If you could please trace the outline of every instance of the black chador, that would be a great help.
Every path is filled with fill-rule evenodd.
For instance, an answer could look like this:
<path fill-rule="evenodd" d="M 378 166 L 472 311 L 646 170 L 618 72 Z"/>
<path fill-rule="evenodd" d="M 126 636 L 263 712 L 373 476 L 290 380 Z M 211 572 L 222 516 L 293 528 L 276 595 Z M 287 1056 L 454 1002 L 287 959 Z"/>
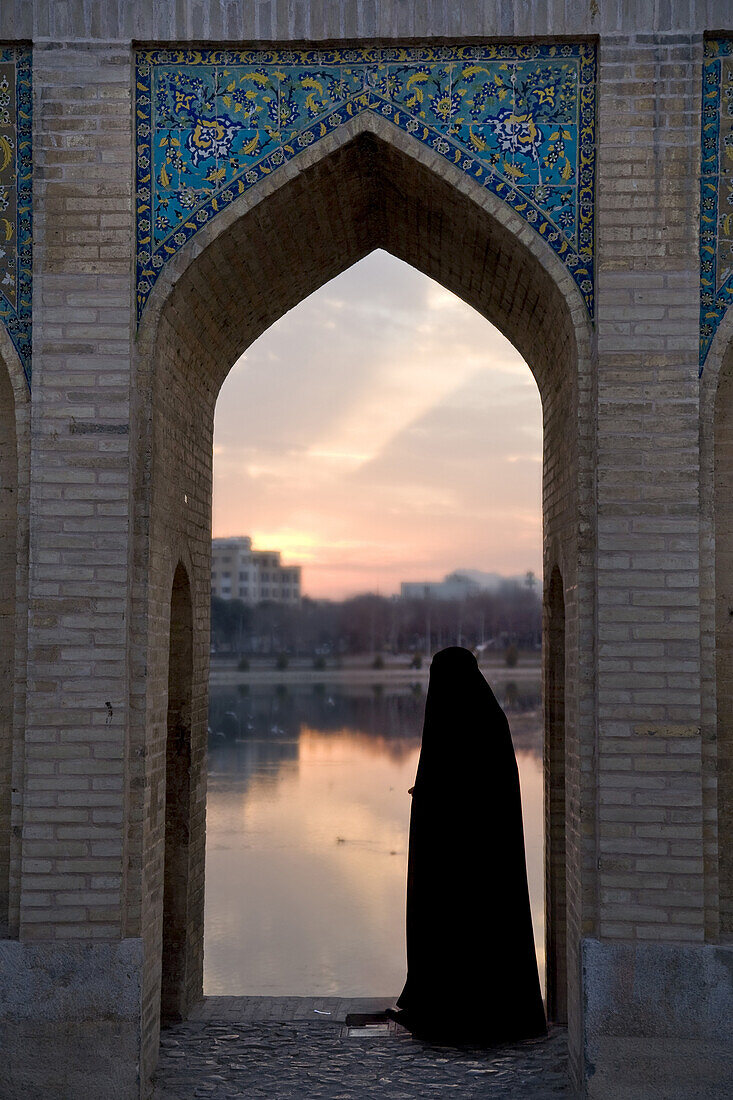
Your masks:
<path fill-rule="evenodd" d="M 417 1036 L 438 1042 L 484 1045 L 539 1036 L 546 1033 L 529 904 L 518 771 L 507 720 L 470 650 L 452 646 L 436 654 L 431 665 L 421 750 L 412 800 L 409 843 L 406 928 L 407 936 L 407 980 L 397 1003 L 400 1013 L 390 1013 Z"/>

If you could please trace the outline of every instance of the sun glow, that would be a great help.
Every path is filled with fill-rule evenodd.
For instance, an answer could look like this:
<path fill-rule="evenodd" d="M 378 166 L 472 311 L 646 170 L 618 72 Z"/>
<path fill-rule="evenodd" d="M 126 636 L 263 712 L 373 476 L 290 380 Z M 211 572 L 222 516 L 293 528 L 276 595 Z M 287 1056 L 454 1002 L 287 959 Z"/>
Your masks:
<path fill-rule="evenodd" d="M 258 339 L 232 369 L 217 406 L 215 433 L 214 536 L 250 534 L 257 549 L 278 549 L 286 564 L 304 564 L 304 593 L 337 597 L 363 590 L 398 591 L 400 580 L 438 578 L 461 566 L 513 574 L 529 569 L 540 572 L 541 412 L 536 384 L 519 354 L 487 321 L 457 297 L 407 265 L 382 252 L 374 252 L 300 304 Z"/>

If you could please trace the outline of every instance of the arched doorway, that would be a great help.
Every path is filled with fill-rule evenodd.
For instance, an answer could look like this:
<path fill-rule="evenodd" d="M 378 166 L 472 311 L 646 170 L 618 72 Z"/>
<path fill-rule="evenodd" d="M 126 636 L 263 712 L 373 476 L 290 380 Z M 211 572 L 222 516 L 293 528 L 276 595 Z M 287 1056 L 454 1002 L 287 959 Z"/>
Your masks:
<path fill-rule="evenodd" d="M 590 546 L 579 544 L 579 521 L 592 496 L 591 418 L 588 414 L 589 325 L 585 308 L 572 280 L 550 248 L 499 200 L 381 118 L 364 113 L 314 147 L 302 169 L 255 186 L 174 259 L 150 298 L 138 340 L 140 393 L 153 412 L 150 425 L 142 417 L 138 442 L 140 465 L 136 509 L 138 559 L 147 565 L 148 589 L 136 612 L 150 684 L 159 683 L 161 652 L 167 652 L 167 609 L 160 597 L 164 579 L 183 544 L 192 562 L 193 606 L 208 606 L 209 580 L 212 428 L 216 396 L 229 368 L 247 346 L 287 309 L 374 248 L 382 247 L 427 274 L 471 304 L 511 340 L 534 372 L 543 402 L 544 444 L 543 504 L 546 571 L 559 554 L 567 562 L 565 619 L 567 656 L 575 655 L 574 674 L 565 691 L 565 729 L 577 761 L 592 752 L 592 733 L 578 719 L 582 698 L 592 690 L 591 655 L 579 652 L 578 633 L 592 609 L 578 602 L 578 591 L 590 592 Z M 142 897 L 151 899 L 142 925 L 147 948 L 153 957 L 159 952 L 154 896 L 144 886 L 156 879 L 162 816 L 152 812 L 139 839 L 142 856 Z M 206 623 L 194 621 L 192 680 L 204 699 L 208 656 Z M 205 711 L 192 718 L 192 787 L 202 790 Z M 576 904 L 569 914 L 568 942 L 579 941 L 581 920 L 593 926 L 592 898 L 578 887 Z M 574 828 L 567 840 L 578 848 L 571 866 L 580 876 L 581 846 L 593 848 L 593 837 Z M 579 973 L 570 972 L 569 1013 L 579 1028 Z M 203 866 L 192 864 L 191 903 L 198 909 L 203 897 Z M 148 704 L 153 720 L 136 733 L 141 745 L 157 736 L 153 698 Z M 580 805 L 580 767 L 565 775 L 570 795 Z M 147 978 L 144 1012 L 158 997 L 153 979 Z M 199 805 L 192 817 L 192 839 L 204 834 Z M 188 935 L 195 939 L 201 931 L 194 921 Z M 148 1048 L 148 1064 L 154 1064 L 155 1051 Z M 447 370 L 451 341 L 446 333 Z"/>
<path fill-rule="evenodd" d="M 214 439 L 212 597 L 212 633 L 209 714 L 204 995 L 379 996 L 389 1003 L 404 983 L 408 788 L 414 783 L 431 653 L 447 644 L 478 645 L 490 639 L 480 658 L 495 692 L 510 709 L 522 787 L 528 874 L 540 969 L 544 978 L 543 783 L 539 653 L 530 651 L 540 635 L 541 595 L 524 582 L 511 594 L 485 590 L 438 601 L 400 591 L 400 581 L 444 575 L 471 564 L 514 577 L 530 566 L 541 572 L 541 406 L 535 380 L 514 347 L 475 310 L 417 270 L 378 249 L 320 288 L 266 330 L 228 373 L 217 400 Z M 251 534 L 254 548 L 279 547 L 283 565 L 303 565 L 303 606 L 256 603 L 250 557 L 232 541 L 237 532 Z M 524 647 L 517 681 L 502 659 L 510 635 Z M 456 355 L 445 371 L 444 331 L 454 333 Z M 246 668 L 236 685 L 229 669 L 242 651 Z M 521 603 L 537 630 L 518 620 Z M 279 667 L 280 684 L 266 684 Z"/>
<path fill-rule="evenodd" d="M 705 936 L 708 943 L 729 944 L 733 941 L 733 316 L 729 309 L 713 341 L 701 372 L 700 405 L 701 512 L 700 543 L 701 574 L 707 581 L 701 585 L 702 719 L 702 754 L 705 777 L 704 795 L 706 816 L 705 893 Z"/>

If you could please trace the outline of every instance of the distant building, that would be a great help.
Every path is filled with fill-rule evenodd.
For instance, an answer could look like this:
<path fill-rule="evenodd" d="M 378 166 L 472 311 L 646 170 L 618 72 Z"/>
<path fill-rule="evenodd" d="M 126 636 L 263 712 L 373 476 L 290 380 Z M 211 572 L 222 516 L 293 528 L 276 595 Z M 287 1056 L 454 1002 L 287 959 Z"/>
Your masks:
<path fill-rule="evenodd" d="M 507 587 L 523 586 L 533 588 L 536 582 L 533 573 L 526 573 L 521 575 L 505 576 L 496 573 L 467 568 L 455 570 L 439 581 L 401 582 L 400 598 L 407 599 L 425 598 L 450 600 L 468 597 L 480 592 L 496 593 Z"/>
<path fill-rule="evenodd" d="M 442 600 L 450 600 L 466 598 L 481 591 L 481 585 L 475 580 L 461 573 L 453 573 L 448 575 L 441 581 L 401 582 L 401 599 L 423 599 L 428 598 Z"/>
<path fill-rule="evenodd" d="M 282 566 L 279 551 L 253 550 L 251 537 L 216 538 L 212 540 L 211 593 L 223 599 L 241 599 L 245 604 L 255 605 L 264 599 L 294 605 L 299 604 L 301 597 L 301 566 Z"/>

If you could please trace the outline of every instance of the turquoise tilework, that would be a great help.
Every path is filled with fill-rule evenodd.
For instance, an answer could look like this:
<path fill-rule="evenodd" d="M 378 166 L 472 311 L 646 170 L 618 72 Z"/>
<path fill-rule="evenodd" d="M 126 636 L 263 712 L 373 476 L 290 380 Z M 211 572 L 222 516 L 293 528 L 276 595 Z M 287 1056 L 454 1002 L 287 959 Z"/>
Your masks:
<path fill-rule="evenodd" d="M 31 378 L 32 202 L 32 137 L 31 52 L 29 48 L 0 47 L 0 320 L 5 327 L 18 353 L 29 387 Z"/>
<path fill-rule="evenodd" d="M 162 267 L 202 226 L 256 182 L 359 113 L 372 110 L 432 149 L 505 201 L 549 243 L 576 281 L 592 318 L 594 304 L 595 48 L 589 43 L 566 43 L 420 48 L 382 48 L 253 51 L 168 49 L 138 51 L 136 60 L 137 206 L 137 276 L 138 320 Z"/>
<path fill-rule="evenodd" d="M 725 313 L 733 298 L 733 39 L 710 39 L 705 42 L 703 67 L 700 223 L 700 367 L 701 374 L 712 341 Z"/>

